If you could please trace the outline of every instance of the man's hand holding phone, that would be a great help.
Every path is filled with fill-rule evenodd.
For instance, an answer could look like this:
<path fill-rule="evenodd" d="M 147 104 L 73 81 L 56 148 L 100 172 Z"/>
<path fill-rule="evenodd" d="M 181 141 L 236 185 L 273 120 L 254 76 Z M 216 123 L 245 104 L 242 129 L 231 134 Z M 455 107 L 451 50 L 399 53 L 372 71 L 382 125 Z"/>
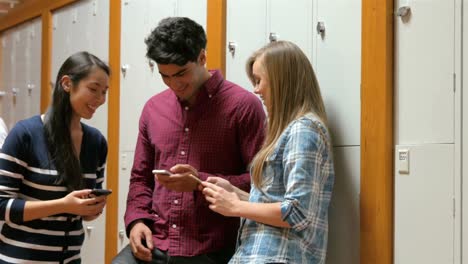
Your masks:
<path fill-rule="evenodd" d="M 156 179 L 160 184 L 169 189 L 174 191 L 183 192 L 188 192 L 198 190 L 198 186 L 202 181 L 198 177 L 198 171 L 190 165 L 186 164 L 178 164 L 170 169 L 170 171 L 166 170 L 153 170 L 153 174 L 155 174 Z"/>

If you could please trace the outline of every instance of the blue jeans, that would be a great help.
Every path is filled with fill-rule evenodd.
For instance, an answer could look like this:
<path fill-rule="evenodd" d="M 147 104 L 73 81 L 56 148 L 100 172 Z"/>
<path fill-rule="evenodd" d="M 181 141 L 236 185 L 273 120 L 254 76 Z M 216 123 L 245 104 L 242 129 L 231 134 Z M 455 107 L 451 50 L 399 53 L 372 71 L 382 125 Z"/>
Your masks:
<path fill-rule="evenodd" d="M 131 250 L 130 244 L 123 248 L 116 257 L 112 260 L 112 264 L 221 264 L 228 263 L 234 252 L 234 249 L 226 249 L 215 252 L 199 255 L 191 257 L 169 256 L 166 251 L 159 250 L 158 248 L 153 248 L 152 261 L 148 262 L 143 261 L 135 258 Z"/>

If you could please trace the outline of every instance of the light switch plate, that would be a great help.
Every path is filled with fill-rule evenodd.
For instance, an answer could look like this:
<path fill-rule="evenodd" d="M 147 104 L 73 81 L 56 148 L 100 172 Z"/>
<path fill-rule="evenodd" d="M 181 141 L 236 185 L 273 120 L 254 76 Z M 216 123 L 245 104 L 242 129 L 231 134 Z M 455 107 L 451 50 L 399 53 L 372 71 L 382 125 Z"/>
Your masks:
<path fill-rule="evenodd" d="M 409 149 L 402 149 L 398 150 L 398 158 L 397 162 L 398 172 L 401 174 L 409 174 Z"/>

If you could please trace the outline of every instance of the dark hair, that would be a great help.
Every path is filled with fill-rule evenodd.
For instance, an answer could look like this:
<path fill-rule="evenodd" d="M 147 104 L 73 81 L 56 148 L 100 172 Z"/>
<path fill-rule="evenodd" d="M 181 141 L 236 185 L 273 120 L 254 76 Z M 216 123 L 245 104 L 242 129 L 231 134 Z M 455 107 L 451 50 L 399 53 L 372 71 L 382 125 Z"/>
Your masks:
<path fill-rule="evenodd" d="M 185 17 L 168 17 L 160 21 L 158 25 L 145 40 L 147 47 L 147 52 L 146 56 L 159 64 L 174 64 L 182 66 L 189 62 L 196 62 L 201 50 L 206 48 L 207 41 L 205 32 L 202 26 L 190 19 Z"/>
<path fill-rule="evenodd" d="M 69 93 L 65 91 L 62 85 L 61 80 L 64 75 L 69 76 L 74 87 L 83 79 L 86 78 L 95 67 L 102 69 L 108 76 L 110 72 L 109 67 L 97 57 L 87 52 L 78 52 L 66 59 L 59 70 L 53 92 L 52 103 L 46 113 L 44 120 L 44 127 L 45 135 L 49 152 L 58 172 L 57 184 L 65 184 L 69 191 L 83 188 L 83 178 L 81 172 L 81 166 L 71 139 L 70 131 L 71 119 L 73 110 L 70 101 Z"/>

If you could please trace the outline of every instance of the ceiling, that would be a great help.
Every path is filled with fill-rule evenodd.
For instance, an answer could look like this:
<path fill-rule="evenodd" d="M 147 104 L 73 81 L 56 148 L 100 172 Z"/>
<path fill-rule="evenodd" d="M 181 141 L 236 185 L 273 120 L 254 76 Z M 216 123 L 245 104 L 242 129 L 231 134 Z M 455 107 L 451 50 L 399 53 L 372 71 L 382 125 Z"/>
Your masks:
<path fill-rule="evenodd" d="M 0 18 L 8 14 L 13 9 L 17 7 L 23 3 L 32 0 L 0 0 Z"/>

